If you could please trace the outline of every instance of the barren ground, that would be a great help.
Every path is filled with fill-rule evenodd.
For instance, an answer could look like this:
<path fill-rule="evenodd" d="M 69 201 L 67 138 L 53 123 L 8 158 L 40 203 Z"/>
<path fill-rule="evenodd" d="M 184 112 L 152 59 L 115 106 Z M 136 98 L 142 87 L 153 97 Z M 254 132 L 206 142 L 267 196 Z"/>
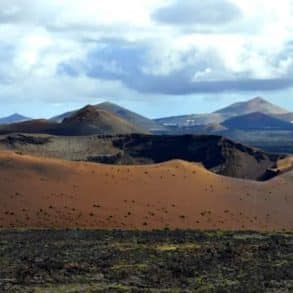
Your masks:
<path fill-rule="evenodd" d="M 0 226 L 4 228 L 61 228 L 138 229 L 148 230 L 169 228 L 192 229 L 256 230 L 261 231 L 293 231 L 293 226 L 293 186 L 292 173 L 287 173 L 266 182 L 259 182 L 229 178 L 216 175 L 208 171 L 199 165 L 177 160 L 155 165 L 133 166 L 114 166 L 40 158 L 3 151 L 0 155 L 0 184 L 1 188 L 0 207 Z"/>
<path fill-rule="evenodd" d="M 154 231 L 150 232 L 126 231 L 85 231 L 81 230 L 61 231 L 0 231 L 1 256 L 0 261 L 0 292 L 53 292 L 114 292 L 258 292 L 292 292 L 293 288 L 292 246 L 293 234 L 263 234 L 251 232 L 210 232 L 188 231 Z"/>

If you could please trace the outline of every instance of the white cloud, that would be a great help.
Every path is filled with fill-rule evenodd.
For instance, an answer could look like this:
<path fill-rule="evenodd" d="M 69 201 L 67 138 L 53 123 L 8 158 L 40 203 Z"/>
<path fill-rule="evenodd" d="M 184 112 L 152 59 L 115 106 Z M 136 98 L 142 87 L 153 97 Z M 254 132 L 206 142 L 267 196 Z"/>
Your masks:
<path fill-rule="evenodd" d="M 201 16 L 185 25 L 167 22 L 159 22 L 154 17 L 160 10 L 175 3 L 175 0 L 58 0 L 0 0 L 0 89 L 0 100 L 8 103 L 32 99 L 38 99 L 47 103 L 64 103 L 72 97 L 77 100 L 84 98 L 107 96 L 116 97 L 130 95 L 135 98 L 147 95 L 140 89 L 150 81 L 155 95 L 165 92 L 159 90 L 160 82 L 162 87 L 166 86 L 168 77 L 184 84 L 199 82 L 274 79 L 285 79 L 284 88 L 289 87 L 293 64 L 293 50 L 291 49 L 293 37 L 293 13 L 291 0 L 268 1 L 262 0 L 228 0 L 231 15 L 225 16 L 225 11 L 221 9 L 220 14 L 213 14 L 214 19 L 208 19 L 209 14 Z M 88 75 L 84 67 L 90 68 L 92 64 L 103 67 L 108 76 L 116 74 L 116 78 L 111 78 Z M 59 71 L 60 64 L 76 64 L 77 74 L 69 76 L 61 75 Z M 126 44 L 132 44 L 137 56 L 142 56 L 134 60 L 133 51 L 125 49 L 121 50 L 121 44 L 124 40 Z M 130 78 L 135 82 L 137 77 L 141 79 L 136 87 L 130 86 Z M 187 0 L 200 8 L 203 1 Z M 179 8 L 184 1 L 176 1 Z M 201 87 L 193 87 L 194 94 Z M 172 96 L 172 88 L 166 92 Z M 157 76 L 156 86 L 152 83 Z M 235 87 L 235 93 L 242 89 Z"/>

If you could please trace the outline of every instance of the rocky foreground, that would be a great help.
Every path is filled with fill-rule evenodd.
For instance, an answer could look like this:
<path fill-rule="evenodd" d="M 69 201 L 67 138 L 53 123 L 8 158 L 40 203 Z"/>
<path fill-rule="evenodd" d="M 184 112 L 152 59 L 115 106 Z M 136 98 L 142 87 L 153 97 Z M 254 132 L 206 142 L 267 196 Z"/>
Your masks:
<path fill-rule="evenodd" d="M 248 232 L 207 232 L 176 230 L 171 230 L 146 232 L 70 230 L 64 231 L 45 230 L 33 231 L 18 231 L 1 230 L 0 237 L 1 256 L 0 261 L 0 292 L 7 292 L 293 292 L 293 268 L 292 264 L 293 246 L 293 234 L 288 233 L 278 234 L 271 234 Z"/>

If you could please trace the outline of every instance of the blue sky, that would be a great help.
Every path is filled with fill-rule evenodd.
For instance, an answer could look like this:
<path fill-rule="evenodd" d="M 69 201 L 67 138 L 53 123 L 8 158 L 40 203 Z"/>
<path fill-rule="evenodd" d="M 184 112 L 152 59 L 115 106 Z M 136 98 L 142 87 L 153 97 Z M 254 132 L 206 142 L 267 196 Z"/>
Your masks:
<path fill-rule="evenodd" d="M 293 112 L 293 6 L 291 0 L 274 1 L 260 0 L 249 1 L 245 0 L 105 0 L 0 0 L 0 97 L 1 103 L 0 116 L 5 116 L 14 112 L 18 112 L 33 117 L 47 117 L 88 104 L 94 104 L 107 100 L 114 102 L 150 117 L 157 117 L 189 113 L 210 112 L 236 101 L 247 100 L 256 96 L 261 96 Z"/>

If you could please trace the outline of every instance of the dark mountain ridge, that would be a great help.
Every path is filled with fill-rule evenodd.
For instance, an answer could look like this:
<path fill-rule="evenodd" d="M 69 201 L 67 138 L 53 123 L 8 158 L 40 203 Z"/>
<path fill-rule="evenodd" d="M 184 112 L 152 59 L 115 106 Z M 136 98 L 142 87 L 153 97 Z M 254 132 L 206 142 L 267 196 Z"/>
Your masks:
<path fill-rule="evenodd" d="M 229 129 L 235 129 L 248 130 L 246 131 L 253 130 L 293 130 L 293 124 L 276 118 L 272 116 L 270 116 L 260 112 L 254 112 L 252 113 L 246 114 L 241 116 L 237 116 L 224 121 L 222 125 Z"/>

